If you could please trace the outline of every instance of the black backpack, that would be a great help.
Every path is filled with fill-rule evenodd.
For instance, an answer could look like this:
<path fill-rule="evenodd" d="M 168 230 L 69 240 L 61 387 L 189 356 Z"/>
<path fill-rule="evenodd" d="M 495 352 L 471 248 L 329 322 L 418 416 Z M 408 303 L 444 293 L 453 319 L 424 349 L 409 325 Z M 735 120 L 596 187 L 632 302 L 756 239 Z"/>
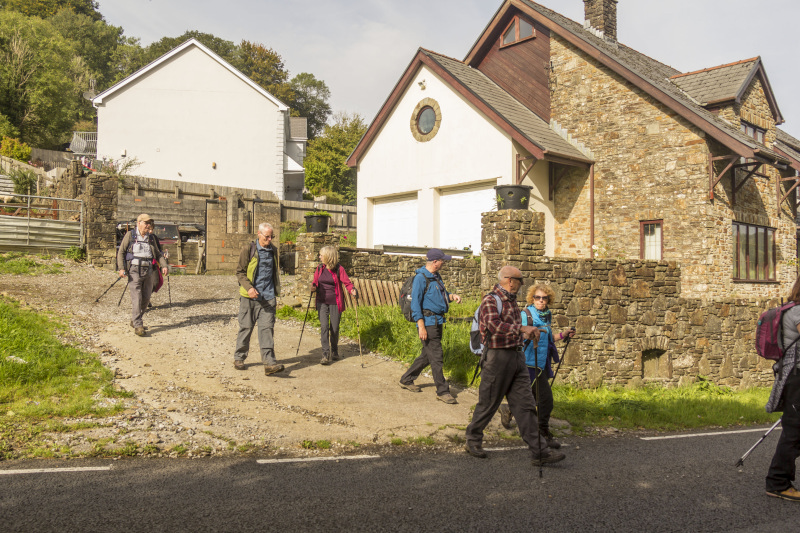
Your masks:
<path fill-rule="evenodd" d="M 416 322 L 412 317 L 411 303 L 412 295 L 411 296 L 414 279 L 418 275 L 415 273 L 405 280 L 400 290 L 398 304 L 405 319 L 410 322 Z M 434 278 L 429 278 L 423 274 L 421 274 L 425 277 L 426 283 L 423 294 L 426 294 L 430 283 L 436 279 Z"/>

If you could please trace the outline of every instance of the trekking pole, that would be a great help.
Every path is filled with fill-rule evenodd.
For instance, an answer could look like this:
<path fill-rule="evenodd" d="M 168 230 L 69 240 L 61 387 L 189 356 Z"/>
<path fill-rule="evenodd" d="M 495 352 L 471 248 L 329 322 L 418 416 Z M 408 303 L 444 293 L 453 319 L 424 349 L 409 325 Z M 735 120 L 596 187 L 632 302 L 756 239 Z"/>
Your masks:
<path fill-rule="evenodd" d="M 123 292 L 118 303 L 118 307 L 119 307 L 127 289 L 128 284 L 127 282 L 124 286 Z"/>
<path fill-rule="evenodd" d="M 309 298 L 309 299 L 302 328 L 301 329 L 301 333 L 297 348 L 296 357 L 298 356 L 303 334 L 304 329 L 307 319 L 310 307 L 311 301 L 313 297 L 314 293 L 312 292 Z"/>
<path fill-rule="evenodd" d="M 559 370 L 562 363 L 565 357 L 567 347 L 571 341 L 572 336 L 568 336 L 565 341 L 564 346 L 562 350 L 562 353 L 552 379 L 551 380 L 551 387 L 554 382 Z"/>
<path fill-rule="evenodd" d="M 539 378 L 542 374 L 542 370 L 537 368 L 537 373 L 536 377 L 534 381 L 536 388 L 536 401 L 535 403 L 537 419 L 537 424 L 539 424 L 539 418 L 540 414 L 539 407 Z M 541 452 L 542 451 L 541 442 L 542 438 L 541 433 L 537 426 L 537 439 L 539 451 L 539 477 L 542 478 L 543 476 L 543 464 Z"/>
<path fill-rule="evenodd" d="M 169 279 L 170 277 L 168 273 L 167 278 L 168 292 L 169 302 L 169 306 L 171 310 L 171 291 Z"/>
<path fill-rule="evenodd" d="M 123 277 L 119 277 L 94 301 L 94 303 L 98 303 L 101 298 L 112 288 Z"/>
<path fill-rule="evenodd" d="M 358 316 L 358 292 L 356 292 L 354 304 L 357 326 L 358 341 L 360 356 L 361 368 L 364 369 L 363 359 L 363 355 L 360 336 L 360 328 Z"/>
<path fill-rule="evenodd" d="M 753 452 L 755 448 L 761 444 L 765 439 L 778 425 L 782 421 L 779 418 L 772 427 L 767 430 L 765 434 L 737 461 L 735 465 L 737 467 L 742 466 L 745 459 Z"/>

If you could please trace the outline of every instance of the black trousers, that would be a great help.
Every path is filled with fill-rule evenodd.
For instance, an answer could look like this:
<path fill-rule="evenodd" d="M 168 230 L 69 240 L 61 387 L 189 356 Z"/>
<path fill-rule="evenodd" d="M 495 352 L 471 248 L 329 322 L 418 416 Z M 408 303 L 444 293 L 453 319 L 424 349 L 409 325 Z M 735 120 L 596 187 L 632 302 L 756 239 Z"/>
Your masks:
<path fill-rule="evenodd" d="M 426 340 L 422 342 L 422 350 L 420 355 L 413 362 L 409 368 L 400 379 L 401 382 L 407 384 L 414 382 L 427 366 L 431 366 L 431 371 L 437 390 L 437 395 L 449 394 L 450 390 L 443 373 L 443 350 L 441 342 L 442 338 L 443 325 L 426 326 L 427 336 Z"/>
<path fill-rule="evenodd" d="M 800 454 L 800 370 L 794 370 L 787 379 L 783 392 L 784 403 L 785 407 L 781 421 L 782 430 L 766 479 L 766 491 L 782 491 L 788 489 L 795 479 L 796 467 L 796 461 Z"/>
<path fill-rule="evenodd" d="M 472 419 L 466 430 L 466 441 L 476 445 L 481 444 L 484 430 L 494 416 L 504 397 L 508 399 L 509 408 L 517 422 L 520 435 L 527 445 L 533 457 L 538 459 L 540 450 L 547 450 L 547 443 L 539 434 L 537 417 L 535 411 L 535 402 L 531 387 L 531 382 L 525 361 L 523 352 L 512 349 L 489 349 L 482 368 L 478 402 L 475 408 Z"/>
<path fill-rule="evenodd" d="M 535 367 L 527 367 L 532 384 L 532 390 L 538 409 L 538 426 L 541 433 L 549 433 L 549 422 L 554 405 L 553 395 L 549 380 L 543 370 Z"/>

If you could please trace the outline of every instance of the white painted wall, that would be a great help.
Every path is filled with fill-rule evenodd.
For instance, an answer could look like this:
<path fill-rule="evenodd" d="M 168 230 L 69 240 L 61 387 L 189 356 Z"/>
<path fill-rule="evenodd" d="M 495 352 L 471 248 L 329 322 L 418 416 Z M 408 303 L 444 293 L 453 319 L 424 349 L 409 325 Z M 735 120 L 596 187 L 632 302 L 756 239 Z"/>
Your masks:
<path fill-rule="evenodd" d="M 283 198 L 283 160 L 286 118 L 277 105 L 248 85 L 197 47 L 189 47 L 140 78 L 107 96 L 98 108 L 98 156 L 117 160 L 123 152 L 143 163 L 135 172 L 142 176 L 275 191 L 279 198 Z"/>
<path fill-rule="evenodd" d="M 537 161 L 533 168 L 524 179 L 522 184 L 533 186 L 529 205 L 532 210 L 538 212 L 543 212 L 545 215 L 545 232 L 546 238 L 545 255 L 553 257 L 555 250 L 555 242 L 554 233 L 555 229 L 554 210 L 554 202 L 549 200 L 549 163 L 546 161 Z"/>
<path fill-rule="evenodd" d="M 367 152 L 362 156 L 358 171 L 358 243 L 369 248 L 381 243 L 374 242 L 370 228 L 373 221 L 375 199 L 413 193 L 417 194 L 419 211 L 416 246 L 438 246 L 438 209 L 439 188 L 496 180 L 497 184 L 512 183 L 515 168 L 513 147 L 510 137 L 499 129 L 430 70 L 423 66 L 410 84 Z M 441 108 L 442 122 L 437 135 L 429 142 L 419 142 L 412 136 L 410 125 L 412 114 L 419 101 L 427 97 L 435 99 Z M 425 90 L 421 89 L 418 83 L 425 79 Z"/>

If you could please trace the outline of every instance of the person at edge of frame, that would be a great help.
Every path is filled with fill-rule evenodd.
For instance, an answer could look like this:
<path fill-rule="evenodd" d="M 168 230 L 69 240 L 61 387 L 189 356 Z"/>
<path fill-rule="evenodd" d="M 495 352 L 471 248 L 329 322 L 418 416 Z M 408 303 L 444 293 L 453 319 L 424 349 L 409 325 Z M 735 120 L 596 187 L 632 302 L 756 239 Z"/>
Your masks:
<path fill-rule="evenodd" d="M 571 338 L 576 334 L 573 328 L 563 330 L 555 336 L 552 326 L 552 313 L 548 306 L 555 296 L 553 289 L 548 284 L 538 283 L 528 289 L 526 297 L 527 306 L 521 313 L 522 325 L 538 327 L 540 334 L 538 341 L 524 342 L 524 348 L 526 363 L 532 384 L 532 391 L 538 407 L 539 432 L 545 439 L 550 448 L 558 449 L 562 446 L 551 433 L 549 423 L 554 405 L 550 379 L 554 377 L 551 363 L 558 363 L 559 359 L 555 341 Z M 507 404 L 502 404 L 499 409 L 502 424 L 507 430 L 512 427 L 511 421 L 513 417 Z"/>
<path fill-rule="evenodd" d="M 444 315 L 449 310 L 449 302 L 461 303 L 460 295 L 448 293 L 439 272 L 446 261 L 451 260 L 452 256 L 445 254 L 440 249 L 432 248 L 427 253 L 425 266 L 417 269 L 412 288 L 411 297 L 412 318 L 417 323 L 418 335 L 422 344 L 421 354 L 415 359 L 409 368 L 400 378 L 400 387 L 413 392 L 421 392 L 421 388 L 413 383 L 426 367 L 430 366 L 437 392 L 437 399 L 447 404 L 456 404 L 457 400 L 452 394 L 443 374 L 443 355 L 442 340 L 443 326 L 446 320 Z"/>
<path fill-rule="evenodd" d="M 146 332 L 143 322 L 143 315 L 148 306 L 153 291 L 154 279 L 152 270 L 155 262 L 159 265 L 163 276 L 168 276 L 169 266 L 167 261 L 153 232 L 154 220 L 147 214 L 140 214 L 137 218 L 136 226 L 127 232 L 121 242 L 117 252 L 117 269 L 120 277 L 128 276 L 128 287 L 131 299 L 132 308 L 131 317 L 131 326 L 136 336 L 145 336 Z"/>
<path fill-rule="evenodd" d="M 775 379 L 766 408 L 767 412 L 782 412 L 781 423 L 782 430 L 766 478 L 766 491 L 767 495 L 791 501 L 800 501 L 800 492 L 794 486 L 796 470 L 796 461 L 800 454 L 800 349 L 798 349 L 800 334 L 800 277 L 798 277 L 791 290 L 788 300 L 798 304 L 784 312 L 781 319 L 783 346 L 788 347 L 783 357 L 774 365 Z"/>
<path fill-rule="evenodd" d="M 268 223 L 261 223 L 258 228 L 257 240 L 244 244 L 241 250 L 236 270 L 240 296 L 238 319 L 239 327 L 234 355 L 234 367 L 238 370 L 246 370 L 245 360 L 248 355 L 251 335 L 254 327 L 258 327 L 258 339 L 264 371 L 267 376 L 283 371 L 285 367 L 277 362 L 275 355 L 273 334 L 277 302 L 280 291 L 279 263 L 277 247 L 272 244 L 275 229 Z"/>
<path fill-rule="evenodd" d="M 486 459 L 487 455 L 482 446 L 484 430 L 500 406 L 504 396 L 508 399 L 509 408 L 517 421 L 520 435 L 529 448 L 534 466 L 559 462 L 565 458 L 564 454 L 547 446 L 546 440 L 540 435 L 535 402 L 522 348 L 523 339 L 536 339 L 537 329 L 533 326 L 523 326 L 515 298 L 523 283 L 521 270 L 511 266 L 504 266 L 498 273 L 498 284 L 483 298 L 479 310 L 479 326 L 483 344 L 486 348 L 483 362 L 478 402 L 473 413 L 472 420 L 466 430 L 465 451 L 474 457 Z M 499 296 L 502 304 L 501 309 L 497 308 L 495 294 Z"/>
<path fill-rule="evenodd" d="M 315 296 L 315 306 L 317 310 L 321 327 L 320 333 L 322 353 L 321 365 L 329 365 L 340 358 L 338 351 L 339 327 L 341 315 L 345 308 L 344 290 L 346 289 L 354 298 L 357 293 L 344 268 L 339 263 L 339 251 L 333 246 L 326 246 L 320 249 L 319 256 L 320 264 L 315 270 L 311 289 Z"/>

